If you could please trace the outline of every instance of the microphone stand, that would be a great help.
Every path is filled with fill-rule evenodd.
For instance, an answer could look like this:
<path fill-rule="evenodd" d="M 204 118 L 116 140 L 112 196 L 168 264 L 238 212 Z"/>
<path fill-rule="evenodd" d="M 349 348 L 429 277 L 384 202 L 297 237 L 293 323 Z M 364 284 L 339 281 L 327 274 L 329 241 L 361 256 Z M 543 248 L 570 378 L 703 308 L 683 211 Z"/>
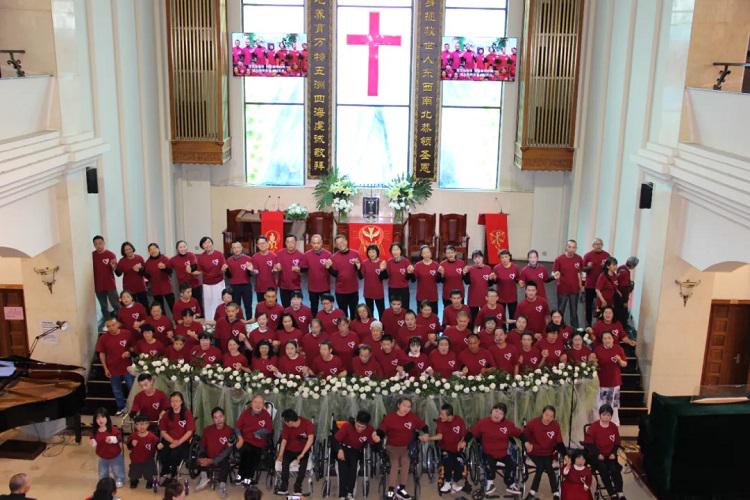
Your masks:
<path fill-rule="evenodd" d="M 51 328 L 37 336 L 35 338 L 30 350 L 29 357 L 31 359 L 34 351 L 40 339 L 44 338 L 58 330 L 61 330 L 61 325 L 56 325 L 55 327 Z"/>

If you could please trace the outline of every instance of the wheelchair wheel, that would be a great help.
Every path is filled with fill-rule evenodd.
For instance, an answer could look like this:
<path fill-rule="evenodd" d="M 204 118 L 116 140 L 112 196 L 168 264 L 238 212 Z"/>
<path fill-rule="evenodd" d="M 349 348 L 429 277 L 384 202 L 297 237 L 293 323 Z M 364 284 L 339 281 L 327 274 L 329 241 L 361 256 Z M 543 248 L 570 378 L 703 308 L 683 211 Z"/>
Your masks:
<path fill-rule="evenodd" d="M 325 472 L 324 468 L 325 462 L 325 451 L 324 446 L 327 446 L 327 440 L 323 446 L 317 442 L 314 444 L 313 453 L 313 457 L 314 461 L 313 466 L 313 474 L 316 481 L 320 481 L 323 477 Z"/>
<path fill-rule="evenodd" d="M 466 453 L 469 478 L 472 484 L 478 484 L 481 472 L 481 456 L 479 446 L 476 442 L 471 442 Z"/>
<path fill-rule="evenodd" d="M 200 438 L 197 436 L 193 436 L 190 443 L 189 450 L 189 454 L 186 463 L 184 462 L 188 470 L 188 474 L 191 479 L 195 479 L 200 474 L 201 470 L 197 463 L 198 458 L 201 450 L 200 445 Z M 179 464 L 177 470 L 179 474 L 180 467 Z"/>
<path fill-rule="evenodd" d="M 436 476 L 438 465 L 438 459 L 436 449 L 434 445 L 427 445 L 424 455 L 424 470 L 426 473 L 430 482 L 434 482 Z"/>

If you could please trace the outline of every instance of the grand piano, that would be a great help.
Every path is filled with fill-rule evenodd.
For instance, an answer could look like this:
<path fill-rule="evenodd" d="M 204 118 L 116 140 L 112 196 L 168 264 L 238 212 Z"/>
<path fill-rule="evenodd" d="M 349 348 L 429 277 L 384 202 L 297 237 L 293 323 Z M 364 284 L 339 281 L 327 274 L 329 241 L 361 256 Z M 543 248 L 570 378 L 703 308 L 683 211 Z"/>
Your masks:
<path fill-rule="evenodd" d="M 0 360 L 12 362 L 15 366 L 15 372 L 7 377 L 0 377 L 0 433 L 20 426 L 64 418 L 68 420 L 68 426 L 73 429 L 77 443 L 81 442 L 81 423 L 80 412 L 86 398 L 85 369 L 78 366 L 44 362 L 18 356 L 11 356 Z M 8 440 L 0 448 L 0 457 L 33 459 L 46 448 L 46 443 Z"/>

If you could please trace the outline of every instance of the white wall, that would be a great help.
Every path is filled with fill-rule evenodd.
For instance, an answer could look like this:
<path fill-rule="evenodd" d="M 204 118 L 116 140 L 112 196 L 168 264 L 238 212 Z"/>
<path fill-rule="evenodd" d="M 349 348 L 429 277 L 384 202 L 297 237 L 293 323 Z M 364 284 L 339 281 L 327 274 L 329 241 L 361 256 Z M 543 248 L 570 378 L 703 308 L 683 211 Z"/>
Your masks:
<path fill-rule="evenodd" d="M 50 0 L 0 0 L 0 46 L 4 49 L 18 49 L 25 50 L 27 54 L 18 54 L 17 57 L 21 59 L 24 71 L 28 74 L 54 74 L 56 70 Z M 7 57 L 4 53 L 2 61 L 2 77 L 15 76 L 15 70 L 6 64 Z"/>

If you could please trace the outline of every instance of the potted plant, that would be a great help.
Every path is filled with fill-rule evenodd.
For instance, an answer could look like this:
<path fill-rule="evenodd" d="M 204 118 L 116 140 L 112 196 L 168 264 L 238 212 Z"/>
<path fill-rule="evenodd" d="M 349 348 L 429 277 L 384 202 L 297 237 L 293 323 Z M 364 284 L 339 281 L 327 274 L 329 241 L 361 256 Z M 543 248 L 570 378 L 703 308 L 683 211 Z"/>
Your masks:
<path fill-rule="evenodd" d="M 410 208 L 425 202 L 432 195 L 432 185 L 430 180 L 426 179 L 413 179 L 412 177 L 398 176 L 391 181 L 386 187 L 385 194 L 390 199 L 389 206 L 394 209 L 394 219 L 396 223 L 403 223 L 406 213 Z"/>
<path fill-rule="evenodd" d="M 314 190 L 314 195 L 317 202 L 317 207 L 320 211 L 331 206 L 337 216 L 338 223 L 346 220 L 350 212 L 354 206 L 352 199 L 357 194 L 357 189 L 353 182 L 346 176 L 339 176 L 337 171 L 335 170 L 319 181 Z"/>

